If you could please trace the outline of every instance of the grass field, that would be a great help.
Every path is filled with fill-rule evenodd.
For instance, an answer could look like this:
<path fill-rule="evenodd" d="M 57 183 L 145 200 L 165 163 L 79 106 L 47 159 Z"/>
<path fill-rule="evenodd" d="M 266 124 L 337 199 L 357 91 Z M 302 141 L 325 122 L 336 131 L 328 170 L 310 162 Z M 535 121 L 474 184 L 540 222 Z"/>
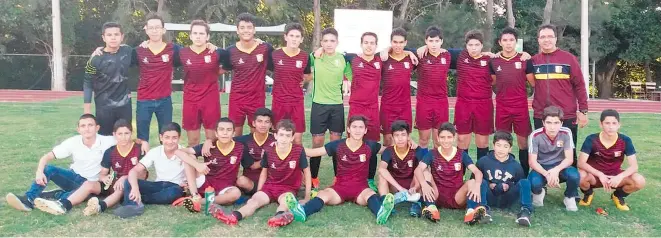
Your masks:
<path fill-rule="evenodd" d="M 464 225 L 462 221 L 464 211 L 442 209 L 440 222 L 434 224 L 422 219 L 415 219 L 408 216 L 408 205 L 398 206 L 397 211 L 384 226 L 376 225 L 374 217 L 366 208 L 351 204 L 332 207 L 325 207 L 323 211 L 310 217 L 306 223 L 295 223 L 277 230 L 266 226 L 266 221 L 274 213 L 276 206 L 272 204 L 258 211 L 235 227 L 229 227 L 211 218 L 198 214 L 191 214 L 183 208 L 172 208 L 168 206 L 148 206 L 144 215 L 132 220 L 122 220 L 108 213 L 93 217 L 83 217 L 82 212 L 84 205 L 74 208 L 69 214 L 62 216 L 53 216 L 38 210 L 27 213 L 17 211 L 8 206 L 4 200 L 4 195 L 9 192 L 23 194 L 33 179 L 38 159 L 54 145 L 75 134 L 76 119 L 82 111 L 81 98 L 72 98 L 61 101 L 35 104 L 0 103 L 0 136 L 0 160 L 0 232 L 0 236 L 632 236 L 661 236 L 661 206 L 654 205 L 661 197 L 661 162 L 657 156 L 661 153 L 660 140 L 661 114 L 622 114 L 622 131 L 632 138 L 636 146 L 641 172 L 647 178 L 647 188 L 630 196 L 627 201 L 632 209 L 629 213 L 617 211 L 605 192 L 599 190 L 590 208 L 580 207 L 577 213 L 566 212 L 562 203 L 562 190 L 549 189 L 544 207 L 537 209 L 532 218 L 532 228 L 519 228 L 514 224 L 515 212 L 498 210 L 494 211 L 494 224 L 471 227 Z M 579 131 L 579 147 L 587 134 L 599 131 L 597 113 L 590 113 L 590 126 Z M 324 159 L 320 173 L 322 188 L 332 181 L 331 162 Z M 175 122 L 181 122 L 181 95 L 176 93 L 173 97 Z M 599 216 L 593 211 L 599 205 L 611 214 L 607 217 Z M 152 145 L 156 144 L 157 133 L 154 119 L 151 131 Z M 54 165 L 67 166 L 71 160 L 54 161 Z M 305 134 L 303 142 L 307 146 L 311 145 L 310 134 Z M 225 105 L 222 110 L 223 116 L 228 112 Z M 186 144 L 184 135 L 180 144 Z M 225 94 L 222 102 L 228 101 Z M 412 136 L 417 139 L 417 132 Z"/>

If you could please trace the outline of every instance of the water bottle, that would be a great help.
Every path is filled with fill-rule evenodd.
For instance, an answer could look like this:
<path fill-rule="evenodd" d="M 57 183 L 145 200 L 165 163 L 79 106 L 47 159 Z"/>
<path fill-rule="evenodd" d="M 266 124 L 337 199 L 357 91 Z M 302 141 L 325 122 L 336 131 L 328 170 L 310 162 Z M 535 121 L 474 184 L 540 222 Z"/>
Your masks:
<path fill-rule="evenodd" d="M 204 207 L 205 211 L 205 215 L 210 215 L 210 206 L 214 203 L 215 199 L 215 191 L 213 187 L 210 186 L 205 189 L 205 194 L 204 192 L 205 198 L 205 205 Z"/>

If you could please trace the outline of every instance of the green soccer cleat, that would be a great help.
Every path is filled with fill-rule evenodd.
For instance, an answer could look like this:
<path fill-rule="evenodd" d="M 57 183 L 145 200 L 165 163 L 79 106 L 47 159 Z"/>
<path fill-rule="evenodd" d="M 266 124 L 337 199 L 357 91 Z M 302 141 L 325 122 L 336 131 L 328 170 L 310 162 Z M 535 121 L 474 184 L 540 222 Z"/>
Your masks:
<path fill-rule="evenodd" d="M 377 214 L 376 223 L 381 225 L 386 223 L 388 219 L 391 214 L 394 207 L 394 196 L 390 193 L 386 195 Z"/>
<path fill-rule="evenodd" d="M 290 193 L 286 193 L 285 198 L 285 202 L 287 206 L 290 211 L 294 216 L 294 220 L 301 222 L 305 222 L 307 217 L 305 211 L 303 207 L 298 201 L 294 195 L 294 194 Z"/>

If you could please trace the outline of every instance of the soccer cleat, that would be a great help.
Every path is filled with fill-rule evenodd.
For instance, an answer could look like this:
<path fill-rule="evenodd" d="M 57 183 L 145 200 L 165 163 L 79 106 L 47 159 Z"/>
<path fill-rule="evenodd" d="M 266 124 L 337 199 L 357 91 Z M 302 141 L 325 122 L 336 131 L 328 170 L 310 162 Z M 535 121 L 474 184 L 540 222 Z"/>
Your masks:
<path fill-rule="evenodd" d="M 189 212 L 193 213 L 197 213 L 201 211 L 201 204 L 199 201 L 199 199 L 195 199 L 194 197 L 186 197 L 182 202 L 183 207 L 185 207 Z"/>
<path fill-rule="evenodd" d="M 47 191 L 41 193 L 39 197 L 45 199 L 56 200 L 60 198 L 60 197 L 64 192 L 64 190 L 59 189 L 56 189 Z"/>
<path fill-rule="evenodd" d="M 526 208 L 521 208 L 521 211 L 520 211 L 516 220 L 516 223 L 520 225 L 521 226 L 530 227 L 531 225 L 530 218 L 531 212 Z"/>
<path fill-rule="evenodd" d="M 590 206 L 594 196 L 594 193 L 590 192 L 591 193 L 586 193 L 583 198 L 579 200 L 579 205 L 582 206 Z"/>
<path fill-rule="evenodd" d="M 101 208 L 99 199 L 97 197 L 93 197 L 88 200 L 86 208 L 83 211 L 83 215 L 86 216 L 90 216 L 99 214 L 101 212 Z"/>
<path fill-rule="evenodd" d="M 398 204 L 404 202 L 408 200 L 408 192 L 406 191 L 400 191 L 394 194 L 394 200 L 395 204 Z"/>
<path fill-rule="evenodd" d="M 494 221 L 493 220 L 493 219 L 491 215 L 491 211 L 487 209 L 486 213 L 485 213 L 483 218 L 480 220 L 480 224 L 488 224 Z"/>
<path fill-rule="evenodd" d="M 563 200 L 563 202 L 565 206 L 567 211 L 571 211 L 573 212 L 578 211 L 578 207 L 577 206 L 576 201 L 573 197 L 571 198 L 565 197 Z"/>
<path fill-rule="evenodd" d="M 268 226 L 271 227 L 280 227 L 285 226 L 289 224 L 294 220 L 294 216 L 291 212 L 287 211 L 279 214 L 272 217 L 268 220 Z"/>
<path fill-rule="evenodd" d="M 393 195 L 389 193 L 389 194 L 385 195 L 380 208 L 378 212 L 377 213 L 376 223 L 379 224 L 385 224 L 387 221 L 394 207 L 394 197 Z"/>
<path fill-rule="evenodd" d="M 236 216 L 230 212 L 225 212 L 222 207 L 214 204 L 210 207 L 210 212 L 211 216 L 224 223 L 228 225 L 233 226 L 238 224 L 238 220 Z"/>
<path fill-rule="evenodd" d="M 369 188 L 373 190 L 373 191 L 378 193 L 378 188 L 375 181 L 373 180 L 375 179 L 368 179 L 368 184 Z"/>
<path fill-rule="evenodd" d="M 143 203 L 138 205 L 129 205 L 121 206 L 114 210 L 113 213 L 114 214 L 119 217 L 123 219 L 126 219 L 138 216 L 143 214 L 144 212 L 144 207 Z"/>
<path fill-rule="evenodd" d="M 415 217 L 420 217 L 422 212 L 421 204 L 419 202 L 416 202 L 412 203 L 410 208 L 409 211 L 410 216 Z"/>
<path fill-rule="evenodd" d="M 188 198 L 190 197 L 181 197 L 177 199 L 171 204 L 171 205 L 175 207 L 181 206 L 183 205 L 183 201 Z"/>
<path fill-rule="evenodd" d="M 286 193 L 285 198 L 285 202 L 289 210 L 293 215 L 295 220 L 301 222 L 305 222 L 307 217 L 305 211 L 303 207 L 298 201 L 294 195 L 294 194 L 290 193 Z"/>
<path fill-rule="evenodd" d="M 440 212 L 436 206 L 437 205 L 430 205 L 426 207 L 425 207 L 422 212 L 423 216 L 424 217 L 432 221 L 432 222 L 436 222 L 440 220 Z"/>
<path fill-rule="evenodd" d="M 619 197 L 614 194 L 612 194 L 611 197 L 617 209 L 621 211 L 629 211 L 630 209 L 628 205 L 626 203 L 624 197 Z"/>
<path fill-rule="evenodd" d="M 468 225 L 473 225 L 479 223 L 485 215 L 486 213 L 486 208 L 482 206 L 479 206 L 474 209 L 468 209 L 464 218 L 464 223 Z"/>
<path fill-rule="evenodd" d="M 32 211 L 32 210 L 34 206 L 25 196 L 18 196 L 12 193 L 8 193 L 6 196 L 6 200 L 9 205 L 14 208 L 20 211 L 24 211 L 27 212 Z"/>
<path fill-rule="evenodd" d="M 310 196 L 310 198 L 315 198 L 317 196 L 318 192 L 318 190 L 316 189 L 311 189 Z"/>
<path fill-rule="evenodd" d="M 545 196 L 546 190 L 544 189 L 543 188 L 540 194 L 532 194 L 532 202 L 533 206 L 538 207 L 542 207 L 543 205 L 543 201 Z"/>
<path fill-rule="evenodd" d="M 53 215 L 62 215 L 66 213 L 66 211 L 61 203 L 58 201 L 47 200 L 42 198 L 38 198 L 36 199 L 35 200 L 35 207 L 44 212 L 49 213 Z"/>
<path fill-rule="evenodd" d="M 317 189 L 319 188 L 319 179 L 317 178 L 312 178 L 311 182 L 312 184 L 312 188 Z"/>

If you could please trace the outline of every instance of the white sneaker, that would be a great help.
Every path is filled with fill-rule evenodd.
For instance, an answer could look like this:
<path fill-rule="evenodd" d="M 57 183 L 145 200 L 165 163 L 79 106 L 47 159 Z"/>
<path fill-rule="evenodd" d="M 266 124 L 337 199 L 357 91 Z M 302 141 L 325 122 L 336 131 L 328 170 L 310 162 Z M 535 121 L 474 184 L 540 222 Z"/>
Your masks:
<path fill-rule="evenodd" d="M 575 198 L 564 197 L 563 202 L 565 206 L 567 211 L 572 211 L 574 212 L 578 210 L 578 209 Z"/>
<path fill-rule="evenodd" d="M 35 199 L 35 207 L 42 211 L 49 213 L 53 215 L 62 215 L 66 213 L 66 212 L 62 204 L 58 201 L 53 201 L 40 198 L 36 198 L 38 199 Z"/>
<path fill-rule="evenodd" d="M 408 194 L 407 199 L 408 202 L 418 202 L 420 200 L 421 196 L 421 194 L 419 193 L 415 193 L 413 194 Z"/>
<path fill-rule="evenodd" d="M 543 201 L 545 196 L 546 190 L 544 189 L 541 190 L 543 191 L 539 194 L 532 194 L 532 202 L 533 206 L 538 207 L 542 207 L 543 205 Z"/>

